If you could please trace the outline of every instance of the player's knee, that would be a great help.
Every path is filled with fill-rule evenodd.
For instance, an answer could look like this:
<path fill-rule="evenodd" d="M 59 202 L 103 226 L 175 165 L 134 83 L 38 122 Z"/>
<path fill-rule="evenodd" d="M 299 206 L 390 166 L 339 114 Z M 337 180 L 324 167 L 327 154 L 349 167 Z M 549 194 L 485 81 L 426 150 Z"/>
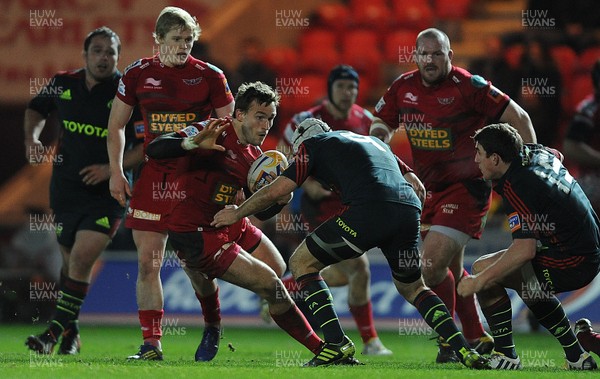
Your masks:
<path fill-rule="evenodd" d="M 422 272 L 425 283 L 429 286 L 436 286 L 444 280 L 446 276 L 448 271 L 448 267 L 440 267 L 433 265 L 423 265 Z"/>

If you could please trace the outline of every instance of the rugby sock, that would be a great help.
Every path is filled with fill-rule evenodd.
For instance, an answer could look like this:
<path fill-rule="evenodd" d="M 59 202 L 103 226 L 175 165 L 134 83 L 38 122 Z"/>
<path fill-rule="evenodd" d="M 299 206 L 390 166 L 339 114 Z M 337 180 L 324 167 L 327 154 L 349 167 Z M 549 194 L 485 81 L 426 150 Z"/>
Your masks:
<path fill-rule="evenodd" d="M 488 322 L 489 327 L 494 340 L 494 350 L 510 358 L 516 358 L 517 354 L 515 348 L 512 329 L 512 308 L 510 299 L 506 293 L 498 300 L 498 301 L 491 305 L 481 309 Z"/>
<path fill-rule="evenodd" d="M 426 323 L 444 339 L 446 343 L 450 344 L 453 350 L 457 352 L 464 348 L 469 348 L 466 340 L 460 331 L 459 331 L 443 301 L 431 290 L 424 290 L 416 296 L 413 304 L 422 316 Z"/>
<path fill-rule="evenodd" d="M 161 310 L 139 310 L 138 312 L 143 338 L 145 343 L 150 343 L 155 346 L 160 347 L 160 339 L 162 335 L 162 328 L 161 323 L 164 312 L 161 308 Z"/>
<path fill-rule="evenodd" d="M 304 292 L 307 294 L 304 300 L 313 319 L 318 324 L 322 331 L 326 342 L 335 343 L 343 342 L 344 337 L 344 333 L 339 322 L 337 315 L 333 307 L 333 299 L 328 287 L 319 273 L 311 273 L 302 276 L 297 279 L 300 291 Z"/>
<path fill-rule="evenodd" d="M 356 305 L 349 305 L 349 309 L 352 315 L 359 330 L 363 343 L 366 343 L 373 338 L 375 338 L 378 336 L 374 326 L 372 310 L 372 304 L 370 300 L 366 304 L 358 306 Z"/>
<path fill-rule="evenodd" d="M 294 300 L 298 299 L 299 287 L 299 285 L 291 274 L 287 275 L 280 279 L 290 295 L 290 297 Z"/>
<path fill-rule="evenodd" d="M 583 352 L 570 325 L 569 321 L 560 302 L 556 296 L 552 295 L 546 299 L 524 300 L 525 303 L 532 312 L 541 325 L 545 327 L 561 344 L 565 352 L 566 357 L 569 361 L 574 362 L 578 361 L 580 356 Z"/>
<path fill-rule="evenodd" d="M 220 307 L 220 303 L 218 295 L 219 293 L 219 289 L 218 286 L 216 290 L 213 294 L 203 297 L 196 292 L 195 294 L 200 303 L 205 324 L 211 326 L 216 326 L 220 325 L 221 321 Z"/>
<path fill-rule="evenodd" d="M 451 316 L 454 317 L 456 297 L 455 292 L 455 280 L 453 275 L 451 271 L 447 269 L 447 274 L 443 281 L 435 286 L 429 286 L 437 295 L 443 301 Z"/>
<path fill-rule="evenodd" d="M 463 334 L 468 341 L 475 341 L 484 335 L 485 332 L 477 311 L 475 300 L 475 296 L 473 295 L 466 297 L 455 295 L 455 311 L 461 322 Z M 465 269 L 464 269 L 462 278 L 471 276 Z"/>
<path fill-rule="evenodd" d="M 61 335 L 69 325 L 70 321 L 77 320 L 79 315 L 80 309 L 87 294 L 89 286 L 89 283 L 82 282 L 74 280 L 65 276 L 64 283 L 60 288 L 59 295 L 56 305 L 56 311 L 55 316 L 49 327 L 49 331 L 55 338 Z"/>
<path fill-rule="evenodd" d="M 278 326 L 303 345 L 316 355 L 324 342 L 319 337 L 313 330 L 304 316 L 294 303 L 285 313 L 278 315 L 271 314 L 272 318 Z"/>

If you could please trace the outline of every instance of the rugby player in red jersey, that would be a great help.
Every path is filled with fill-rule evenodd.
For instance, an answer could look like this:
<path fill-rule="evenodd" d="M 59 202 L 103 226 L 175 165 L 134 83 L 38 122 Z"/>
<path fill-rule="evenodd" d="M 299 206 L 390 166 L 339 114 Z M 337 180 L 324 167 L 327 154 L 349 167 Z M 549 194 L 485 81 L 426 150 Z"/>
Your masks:
<path fill-rule="evenodd" d="M 139 316 L 144 342 L 138 353 L 129 358 L 133 359 L 162 360 L 162 352 L 160 344 L 163 309 L 163 297 L 160 272 L 167 239 L 168 215 L 173 196 L 164 196 L 163 191 L 177 191 L 174 178 L 177 162 L 172 159 L 159 160 L 147 159 L 132 193 L 122 169 L 123 127 L 127 122 L 134 106 L 139 105 L 144 119 L 145 133 L 145 148 L 157 136 L 183 129 L 191 123 L 208 119 L 213 111 L 220 117 L 231 115 L 234 100 L 222 71 L 212 65 L 189 56 L 193 43 L 201 33 L 197 20 L 184 10 L 176 7 L 166 7 L 161 12 L 156 22 L 154 37 L 158 47 L 158 53 L 151 57 L 141 59 L 131 64 L 125 71 L 114 100 L 109 122 L 108 146 L 111 169 L 110 189 L 112 196 L 124 206 L 127 196 L 132 196 L 127 213 L 126 226 L 133 229 L 133 236 L 138 252 L 138 274 L 136 288 Z M 216 354 L 220 335 L 219 329 L 220 319 L 218 292 L 215 282 L 207 281 L 202 289 L 196 288 L 206 326 L 204 336 L 196 354 L 196 360 L 210 360 Z"/>
<path fill-rule="evenodd" d="M 367 136 L 373 117 L 369 111 L 356 104 L 359 86 L 359 75 L 350 65 L 338 65 L 330 71 L 327 83 L 329 97 L 320 104 L 293 116 L 285 128 L 283 135 L 277 148 L 288 156 L 292 157 L 292 136 L 297 126 L 306 118 L 315 118 L 323 120 L 334 130 L 347 130 Z M 370 296 L 370 276 L 369 261 L 366 254 L 356 258 L 343 261 L 327 267 L 321 273 L 328 286 L 348 286 L 348 306 L 360 333 L 364 345 L 362 355 L 389 355 L 393 353 L 383 345 L 375 329 Z M 303 220 L 308 223 L 310 232 L 326 220 L 334 216 L 343 206 L 337 194 L 325 188 L 315 180 L 308 178 L 302 185 L 301 209 Z M 282 279 L 293 298 L 298 289 L 292 274 Z"/>
<path fill-rule="evenodd" d="M 236 95 L 233 119 L 221 119 L 201 124 L 194 124 L 181 131 L 161 136 L 153 141 L 147 148 L 147 154 L 153 159 L 177 158 L 176 182 L 186 194 L 185 198 L 175 203 L 169 217 L 169 241 L 185 265 L 184 269 L 195 287 L 206 279 L 219 278 L 252 291 L 268 302 L 271 316 L 280 327 L 314 353 L 320 350 L 322 343 L 292 300 L 279 278 L 285 267 L 282 257 L 271 241 L 246 218 L 228 227 L 216 228 L 211 226 L 214 215 L 226 206 L 238 203 L 251 192 L 247 189 L 247 176 L 251 165 L 261 154 L 260 148 L 273 124 L 280 96 L 269 86 L 260 81 L 241 85 Z M 292 197 L 287 195 L 279 204 L 256 216 L 262 220 L 269 218 L 281 210 Z M 279 272 L 274 271 L 271 267 L 279 267 Z"/>
<path fill-rule="evenodd" d="M 418 69 L 403 74 L 397 78 L 377 104 L 370 133 L 387 142 L 397 128 L 404 128 L 410 142 L 415 171 L 425 186 L 427 194 L 421 219 L 423 240 L 423 274 L 425 281 L 442 299 L 452 314 L 455 310 L 461 321 L 465 337 L 481 353 L 489 353 L 493 347 L 493 340 L 484 330 L 478 316 L 473 296 L 456 297 L 456 283 L 469 273 L 462 267 L 465 246 L 471 238 L 480 239 L 491 198 L 491 186 L 483 178 L 472 158 L 472 136 L 476 130 L 483 127 L 488 118 L 510 123 L 517 129 L 525 142 L 536 142 L 535 133 L 527 112 L 488 81 L 451 64 L 453 53 L 448 36 L 438 29 L 430 28 L 420 32 L 416 41 L 415 59 Z M 459 360 L 444 340 L 439 339 L 440 349 L 436 361 L 441 363 Z"/>

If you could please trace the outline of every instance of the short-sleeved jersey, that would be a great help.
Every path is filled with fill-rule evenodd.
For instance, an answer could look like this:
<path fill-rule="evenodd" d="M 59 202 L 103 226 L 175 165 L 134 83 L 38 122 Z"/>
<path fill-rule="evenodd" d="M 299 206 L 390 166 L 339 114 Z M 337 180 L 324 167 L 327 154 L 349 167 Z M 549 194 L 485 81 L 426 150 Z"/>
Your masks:
<path fill-rule="evenodd" d="M 567 138 L 579 142 L 584 142 L 596 150 L 600 150 L 600 96 L 597 98 L 592 95 L 590 95 L 578 104 L 576 113 L 567 131 Z M 579 168 L 582 174 L 594 173 L 600 175 L 600 170 L 583 166 Z"/>
<path fill-rule="evenodd" d="M 527 239 L 532 238 L 538 240 L 542 246 L 538 251 L 535 259 L 545 259 L 545 262 L 564 267 L 578 263 L 579 256 L 600 254 L 600 235 L 598 218 L 586 196 L 577 182 L 570 174 L 553 152 L 541 145 L 533 144 L 526 144 L 522 153 L 522 162 L 513 162 L 506 173 L 494 186 L 494 190 L 502 196 L 513 239 Z"/>
<path fill-rule="evenodd" d="M 498 119 L 510 102 L 510 98 L 480 76 L 474 75 L 461 68 L 453 66 L 446 79 L 434 87 L 425 87 L 422 83 L 421 76 L 418 70 L 406 73 L 397 78 L 377 104 L 375 110 L 375 116 L 380 118 L 389 126 L 394 129 L 401 127 L 405 129 L 410 143 L 416 173 L 428 189 L 444 188 L 452 183 L 481 177 L 481 172 L 473 160 L 473 144 L 471 138 L 475 131 L 483 127 L 488 118 Z"/>
<path fill-rule="evenodd" d="M 109 164 L 106 139 L 108 132 L 107 127 L 111 108 L 121 74 L 117 72 L 113 77 L 96 85 L 88 90 L 85 79 L 85 68 L 77 70 L 57 73 L 37 96 L 30 101 L 28 107 L 46 117 L 53 111 L 57 111 L 61 132 L 57 154 L 54 159 L 50 191 L 51 195 L 50 204 L 55 211 L 68 211 L 85 212 L 90 209 L 111 209 L 115 215 L 122 213 L 122 209 L 110 194 L 108 180 L 95 185 L 85 185 L 79 172 L 85 167 L 95 164 Z M 136 128 L 142 127 L 139 113 L 134 113 L 132 121 L 126 128 L 126 145 L 131 146 L 136 140 L 133 122 L 137 123 Z"/>
<path fill-rule="evenodd" d="M 388 146 L 374 137 L 360 135 L 347 131 L 335 131 L 319 134 L 306 140 L 301 144 L 295 157 L 290 165 L 282 174 L 300 185 L 310 176 L 326 187 L 339 194 L 344 205 L 358 205 L 376 202 L 392 202 L 410 205 L 421 209 L 421 204 L 411 185 L 405 180 L 401 171 L 399 162 Z"/>
<path fill-rule="evenodd" d="M 320 119 L 327 123 L 334 130 L 348 130 L 363 135 L 368 135 L 373 118 L 372 114 L 367 110 L 355 104 L 351 108 L 347 119 L 335 119 L 327 109 L 326 104 L 328 100 L 324 100 L 321 104 L 299 113 L 293 116 L 286 126 L 283 135 L 283 140 L 287 145 L 291 147 L 292 136 L 297 126 L 304 120 L 308 118 L 315 118 Z M 302 198 L 303 212 L 306 211 L 305 206 L 311 209 L 309 212 L 316 212 L 315 217 L 305 217 L 306 221 L 310 223 L 310 227 L 314 228 L 327 219 L 332 216 L 341 208 L 342 204 L 339 197 L 335 194 L 324 198 L 317 202 L 309 201 L 305 193 Z"/>
<path fill-rule="evenodd" d="M 181 130 L 192 123 L 205 120 L 209 118 L 213 109 L 224 107 L 234 101 L 226 79 L 221 70 L 210 64 L 191 57 L 180 67 L 169 67 L 162 64 L 157 55 L 153 57 L 140 59 L 126 68 L 118 87 L 117 97 L 128 105 L 139 105 L 143 117 L 145 130 L 145 147 L 155 138 L 160 135 Z M 149 163 L 158 170 L 170 171 L 175 168 L 175 159 L 155 160 L 150 159 Z"/>
<path fill-rule="evenodd" d="M 355 104 L 351 108 L 347 119 L 337 119 L 333 117 L 326 107 L 327 99 L 320 104 L 305 111 L 295 114 L 286 126 L 283 135 L 283 139 L 288 146 L 292 146 L 292 136 L 297 126 L 303 121 L 308 118 L 315 118 L 323 120 L 326 123 L 334 130 L 348 130 L 363 135 L 368 135 L 370 126 L 374 116 L 367 110 Z"/>
<path fill-rule="evenodd" d="M 177 191 L 170 191 L 180 195 L 180 199 L 173 199 L 173 208 L 169 218 L 169 230 L 176 232 L 188 232 L 209 229 L 215 214 L 226 205 L 236 203 L 241 190 L 247 186 L 247 175 L 251 165 L 262 152 L 258 147 L 251 145 L 245 145 L 240 142 L 234 130 L 231 126 L 217 139 L 216 143 L 225 147 L 226 152 L 199 150 L 194 150 L 184 157 L 177 160 L 176 177 L 175 184 Z M 197 131 L 193 126 L 178 132 L 185 136 L 196 135 Z"/>

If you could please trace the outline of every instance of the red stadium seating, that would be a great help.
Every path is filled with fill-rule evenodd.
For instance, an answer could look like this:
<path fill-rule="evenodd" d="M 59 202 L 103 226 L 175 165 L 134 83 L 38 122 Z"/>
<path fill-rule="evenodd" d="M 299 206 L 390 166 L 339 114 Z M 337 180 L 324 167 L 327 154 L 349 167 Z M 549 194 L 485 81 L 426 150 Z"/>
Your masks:
<path fill-rule="evenodd" d="M 357 1 L 352 3 L 350 9 L 351 9 L 353 24 L 358 27 L 365 27 L 378 30 L 386 30 L 391 21 L 391 10 L 385 2 L 377 1 Z"/>
<path fill-rule="evenodd" d="M 309 49 L 322 48 L 337 49 L 337 39 L 336 35 L 333 31 L 323 28 L 314 28 L 303 31 L 300 35 L 299 40 L 298 47 L 300 51 L 304 51 Z"/>
<path fill-rule="evenodd" d="M 579 70 L 586 72 L 591 72 L 592 68 L 594 64 L 600 57 L 600 46 L 594 46 L 586 49 L 580 54 L 579 59 Z"/>
<path fill-rule="evenodd" d="M 580 73 L 575 75 L 572 81 L 569 86 L 570 97 L 570 101 L 569 108 L 566 110 L 573 112 L 576 108 L 579 102 L 581 102 L 584 98 L 593 93 L 593 86 L 590 73 Z"/>
<path fill-rule="evenodd" d="M 575 51 L 566 45 L 559 45 L 551 48 L 550 52 L 560 72 L 563 83 L 567 83 L 571 82 L 574 72 L 576 68 L 577 60 L 578 59 Z"/>
<path fill-rule="evenodd" d="M 307 73 L 312 72 L 318 74 L 322 74 L 327 75 L 330 69 L 340 63 L 340 54 L 334 48 L 318 44 L 313 47 L 302 49 L 299 58 L 299 68 L 301 72 Z"/>
<path fill-rule="evenodd" d="M 295 113 L 308 109 L 317 103 L 321 99 L 327 96 L 327 76 L 311 74 L 307 74 L 286 79 L 278 83 L 278 90 L 282 98 L 281 108 L 285 107 L 285 112 L 289 111 Z"/>
<path fill-rule="evenodd" d="M 370 72 L 369 77 L 371 81 L 376 81 L 378 77 L 379 65 L 381 62 L 381 53 L 378 45 L 379 43 L 378 36 L 374 31 L 366 29 L 359 29 L 350 31 L 343 36 L 342 43 L 342 60 L 354 67 L 357 71 L 366 72 Z"/>
<path fill-rule="evenodd" d="M 471 6 L 471 0 L 434 0 L 434 4 L 435 14 L 439 20 L 462 20 L 466 19 L 469 15 Z"/>
<path fill-rule="evenodd" d="M 418 32 L 414 30 L 397 30 L 384 37 L 381 41 L 384 41 L 383 52 L 383 56 L 384 60 L 390 63 L 398 63 L 402 64 L 406 63 L 413 62 L 412 54 L 414 51 Z"/>
<path fill-rule="evenodd" d="M 266 50 L 263 55 L 263 63 L 276 72 L 280 76 L 290 75 L 296 71 L 298 60 L 298 55 L 295 50 L 289 47 L 274 47 Z"/>
<path fill-rule="evenodd" d="M 349 27 L 352 21 L 351 13 L 348 7 L 339 3 L 329 3 L 320 5 L 316 11 L 317 21 L 318 25 L 329 28 L 337 31 L 344 30 Z"/>
<path fill-rule="evenodd" d="M 397 24 L 397 26 L 402 28 L 419 29 L 421 30 L 433 26 L 434 22 L 434 13 L 430 5 L 428 0 L 391 0 L 392 6 L 393 18 Z"/>

